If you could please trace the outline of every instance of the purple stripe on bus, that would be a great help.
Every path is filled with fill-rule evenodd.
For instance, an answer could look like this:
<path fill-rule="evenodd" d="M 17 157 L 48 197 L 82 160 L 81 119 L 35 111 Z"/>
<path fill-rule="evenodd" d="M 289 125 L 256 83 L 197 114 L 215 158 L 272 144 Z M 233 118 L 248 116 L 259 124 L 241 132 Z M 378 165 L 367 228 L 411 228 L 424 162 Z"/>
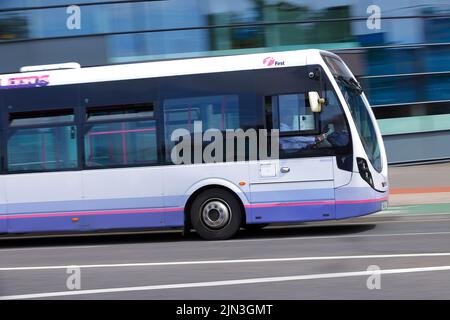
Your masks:
<path fill-rule="evenodd" d="M 130 209 L 87 211 L 26 214 L 2 215 L 0 219 L 8 220 L 8 232 L 13 233 L 21 232 L 88 231 L 99 230 L 152 228 L 157 227 L 182 227 L 184 223 L 184 208 L 178 207 L 170 208 Z M 388 198 L 384 198 L 347 201 L 325 201 L 261 204 L 248 207 L 247 218 L 247 223 L 296 222 L 343 219 L 373 213 L 381 210 L 382 202 Z M 81 217 L 77 222 L 73 222 L 71 217 Z"/>
<path fill-rule="evenodd" d="M 39 213 L 27 214 L 29 213 L 9 215 L 0 216 L 0 219 L 11 219 L 34 218 L 52 217 L 71 216 L 75 216 L 98 215 L 109 215 L 122 214 L 157 213 L 172 212 L 183 211 L 185 208 L 157 208 L 153 209 L 125 209 L 109 210 L 87 211 L 60 212 L 48 213 Z"/>
<path fill-rule="evenodd" d="M 385 197 L 384 197 L 382 198 L 365 199 L 359 200 L 336 200 L 318 201 L 306 202 L 308 201 L 302 202 L 287 202 L 267 203 L 251 204 L 244 206 L 247 208 L 270 207 L 281 206 L 301 206 L 314 205 L 337 204 L 352 204 L 367 203 L 374 202 L 385 201 L 389 198 Z"/>
<path fill-rule="evenodd" d="M 183 210 L 185 209 L 181 207 L 174 207 L 170 208 L 156 208 L 134 209 L 125 209 L 103 210 L 81 211 L 60 212 L 44 213 L 26 213 L 7 215 L 0 215 L 0 219 L 32 218 L 41 217 L 71 216 L 80 215 L 102 215 L 123 214 L 142 213 L 171 212 Z M 315 201 L 293 202 L 262 203 L 245 205 L 246 208 L 280 207 L 292 207 L 307 206 L 322 205 L 345 204 L 354 204 L 375 202 L 386 201 L 388 197 L 379 198 L 358 200 L 339 200 Z"/>

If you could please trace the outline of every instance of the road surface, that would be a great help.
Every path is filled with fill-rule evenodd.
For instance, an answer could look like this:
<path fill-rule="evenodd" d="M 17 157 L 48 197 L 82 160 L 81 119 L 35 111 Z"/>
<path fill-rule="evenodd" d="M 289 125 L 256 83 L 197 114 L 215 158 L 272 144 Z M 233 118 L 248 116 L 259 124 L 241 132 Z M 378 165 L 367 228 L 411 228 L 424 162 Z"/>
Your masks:
<path fill-rule="evenodd" d="M 178 232 L 156 232 L 122 235 L 4 239 L 0 240 L 0 299 L 238 299 L 450 299 L 450 215 L 438 214 L 425 215 L 416 214 L 407 216 L 376 215 L 341 222 L 311 223 L 285 227 L 272 226 L 257 232 L 241 231 L 234 240 L 211 242 L 201 240 L 194 235 L 184 239 Z"/>

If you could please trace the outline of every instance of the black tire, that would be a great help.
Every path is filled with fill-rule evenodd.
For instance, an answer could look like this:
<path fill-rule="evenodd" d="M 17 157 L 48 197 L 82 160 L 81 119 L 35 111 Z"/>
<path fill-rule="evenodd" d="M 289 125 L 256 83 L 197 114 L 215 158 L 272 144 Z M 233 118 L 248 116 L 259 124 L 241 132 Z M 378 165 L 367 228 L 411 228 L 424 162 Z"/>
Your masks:
<path fill-rule="evenodd" d="M 258 231 L 269 225 L 266 223 L 262 223 L 260 224 L 247 224 L 243 227 L 245 230 L 252 231 Z"/>
<path fill-rule="evenodd" d="M 239 231 L 242 221 L 243 215 L 242 208 L 239 201 L 235 195 L 225 190 L 218 188 L 212 188 L 200 193 L 194 200 L 191 207 L 190 214 L 191 222 L 193 227 L 202 238 L 208 240 L 223 240 L 231 238 Z M 216 224 L 215 227 L 211 225 Z"/>

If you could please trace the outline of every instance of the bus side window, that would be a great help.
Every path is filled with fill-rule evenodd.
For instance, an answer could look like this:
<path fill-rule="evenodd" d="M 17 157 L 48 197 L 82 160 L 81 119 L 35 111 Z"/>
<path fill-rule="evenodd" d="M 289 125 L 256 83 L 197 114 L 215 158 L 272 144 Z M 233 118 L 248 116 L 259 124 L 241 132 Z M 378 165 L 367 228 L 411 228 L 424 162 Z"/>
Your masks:
<path fill-rule="evenodd" d="M 287 133 L 294 133 L 297 135 L 302 135 L 315 134 L 319 133 L 319 126 L 317 114 L 313 113 L 310 108 L 305 93 L 295 93 L 293 94 L 288 94 L 269 96 L 265 96 L 265 106 L 266 128 L 269 129 L 275 128 L 280 130 L 280 134 Z"/>
<path fill-rule="evenodd" d="M 216 95 L 212 96 L 202 96 L 178 98 L 173 98 L 165 99 L 163 103 L 164 113 L 165 146 L 166 148 L 166 161 L 171 162 L 171 151 L 177 142 L 171 140 L 172 133 L 178 129 L 184 129 L 192 134 L 194 131 L 194 125 L 200 125 L 203 132 L 209 129 L 216 129 L 222 131 L 229 129 L 235 129 L 240 128 L 239 103 L 239 95 Z"/>
<path fill-rule="evenodd" d="M 69 169 L 78 167 L 77 152 L 76 127 L 74 121 L 74 115 L 73 110 L 62 110 L 54 111 L 49 111 L 29 112 L 13 113 L 9 114 L 8 142 L 7 143 L 7 168 L 8 172 L 27 172 Z"/>
<path fill-rule="evenodd" d="M 85 166 L 92 167 L 131 166 L 135 165 L 152 164 L 158 162 L 156 130 L 156 123 L 154 116 L 153 103 L 147 104 L 138 104 L 122 106 L 111 106 L 87 108 L 86 129 L 84 134 L 85 150 Z"/>
<path fill-rule="evenodd" d="M 320 113 L 314 113 L 310 110 L 306 94 L 302 93 L 296 93 L 266 96 L 264 98 L 265 121 L 267 129 L 279 129 L 280 133 L 280 157 L 289 156 L 289 157 L 335 153 L 347 153 L 350 146 L 350 137 L 347 124 L 344 113 L 334 92 L 328 89 L 327 94 L 327 102 Z"/>
<path fill-rule="evenodd" d="M 318 146 L 321 148 L 325 148 L 325 147 L 337 149 L 338 148 L 345 148 L 349 147 L 350 141 L 350 137 L 349 130 L 346 119 L 335 92 L 331 90 L 327 90 L 326 94 L 327 100 L 325 105 L 322 109 L 322 111 L 320 114 L 320 119 L 322 131 L 327 133 L 327 139 L 323 143 Z"/>

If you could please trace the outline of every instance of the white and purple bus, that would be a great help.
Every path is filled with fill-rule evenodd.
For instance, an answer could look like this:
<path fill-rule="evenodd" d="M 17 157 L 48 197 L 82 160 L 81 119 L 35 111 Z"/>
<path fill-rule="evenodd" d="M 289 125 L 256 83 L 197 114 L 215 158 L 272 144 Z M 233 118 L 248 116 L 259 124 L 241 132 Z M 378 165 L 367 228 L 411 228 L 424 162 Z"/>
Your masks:
<path fill-rule="evenodd" d="M 0 234 L 70 233 L 163 228 L 194 229 L 203 239 L 229 239 L 241 228 L 259 228 L 271 223 L 285 223 L 342 219 L 374 213 L 387 207 L 388 192 L 387 163 L 383 142 L 377 123 L 362 89 L 348 68 L 336 54 L 318 50 L 293 51 L 151 62 L 82 68 L 76 64 L 54 65 L 23 68 L 21 73 L 0 75 L 0 154 L 1 158 L 0 187 Z M 195 122 L 202 122 L 202 133 L 213 128 L 223 131 L 253 129 L 279 133 L 279 157 L 175 164 L 170 155 L 176 143 L 171 136 L 176 129 L 182 128 L 194 134 Z M 215 158 L 224 159 L 216 151 Z"/>

